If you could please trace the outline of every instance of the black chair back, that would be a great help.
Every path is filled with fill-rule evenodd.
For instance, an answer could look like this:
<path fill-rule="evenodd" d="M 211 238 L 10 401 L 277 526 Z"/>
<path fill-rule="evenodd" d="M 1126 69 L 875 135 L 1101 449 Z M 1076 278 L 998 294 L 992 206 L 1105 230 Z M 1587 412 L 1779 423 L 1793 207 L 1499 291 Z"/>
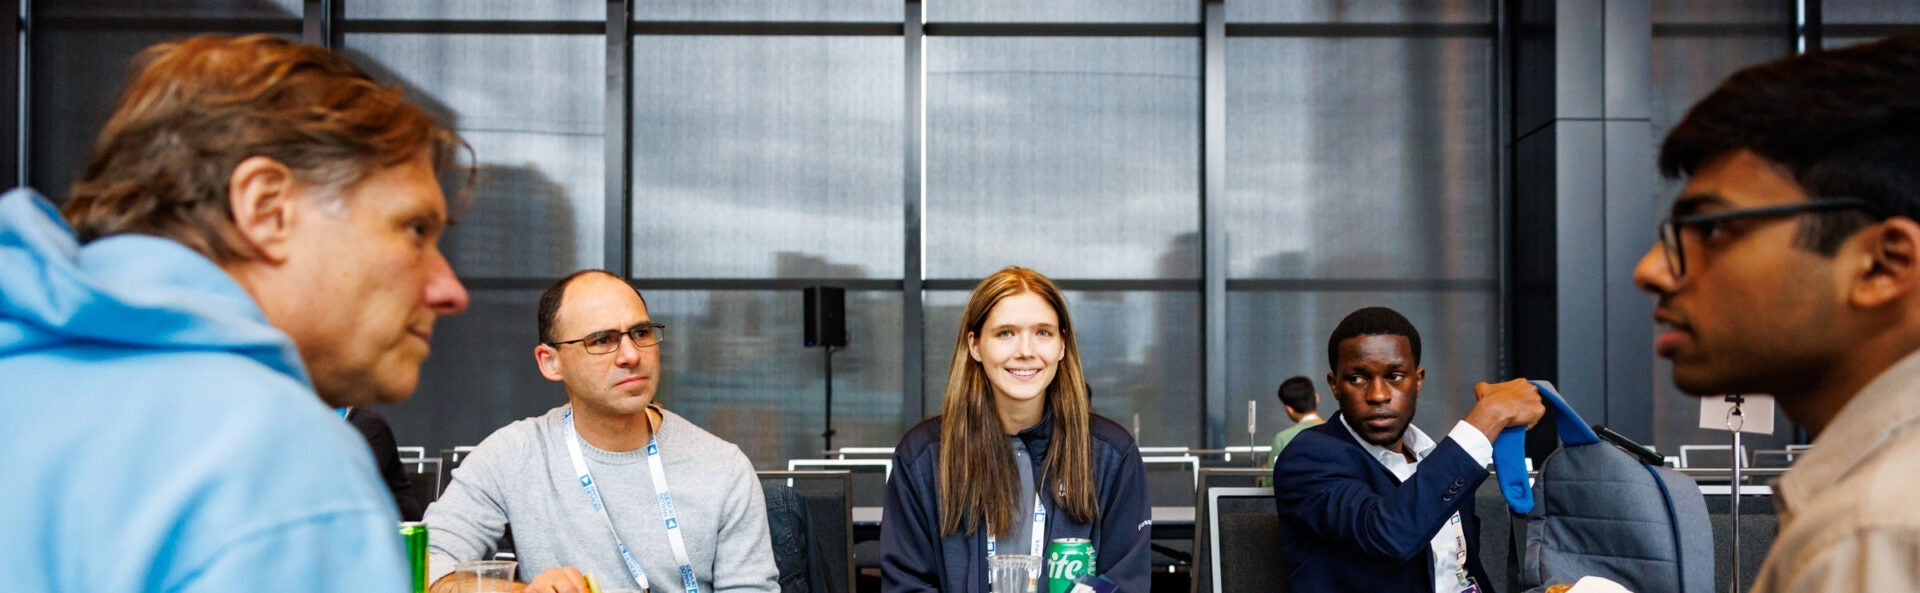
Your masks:
<path fill-rule="evenodd" d="M 1211 560 L 1209 540 L 1207 492 L 1213 488 L 1230 487 L 1258 487 L 1260 479 L 1272 476 L 1268 469 L 1243 467 L 1235 468 L 1205 468 L 1200 469 L 1199 488 L 1194 498 L 1195 518 L 1192 534 L 1191 593 L 1209 592 L 1213 590 Z"/>
<path fill-rule="evenodd" d="M 811 593 L 808 565 L 812 557 L 816 555 L 808 527 L 810 521 L 805 503 L 793 489 L 782 485 L 768 484 L 763 486 L 769 533 L 781 593 Z"/>
<path fill-rule="evenodd" d="M 886 482 L 891 469 L 891 459 L 795 459 L 788 462 L 789 471 L 842 471 L 850 474 L 852 482 L 851 496 L 853 507 L 879 507 L 884 505 L 886 490 Z"/>
<path fill-rule="evenodd" d="M 437 500 L 443 485 L 442 461 L 438 458 L 404 458 L 400 460 L 410 484 L 413 496 L 423 510 Z"/>
<path fill-rule="evenodd" d="M 1143 456 L 1150 506 L 1186 506 L 1191 505 L 1197 490 L 1199 459 L 1192 456 Z"/>
<path fill-rule="evenodd" d="M 1480 523 L 1480 559 L 1494 590 L 1505 591 L 1519 590 L 1516 571 L 1516 564 L 1513 514 L 1501 491 L 1497 480 L 1490 476 L 1475 493 L 1475 513 Z"/>
<path fill-rule="evenodd" d="M 763 486 L 779 486 L 790 490 L 804 506 L 810 553 L 808 576 L 809 590 L 815 593 L 851 593 L 853 589 L 853 546 L 851 489 L 852 481 L 848 471 L 757 471 Z M 771 494 L 767 502 L 771 530 L 774 510 Z M 776 554 L 780 550 L 776 541 Z"/>
<path fill-rule="evenodd" d="M 1271 488 L 1212 488 L 1207 491 L 1210 566 L 1213 576 L 1211 593 L 1284 593 L 1289 590 L 1288 571 L 1278 554 L 1282 545 L 1277 514 Z"/>

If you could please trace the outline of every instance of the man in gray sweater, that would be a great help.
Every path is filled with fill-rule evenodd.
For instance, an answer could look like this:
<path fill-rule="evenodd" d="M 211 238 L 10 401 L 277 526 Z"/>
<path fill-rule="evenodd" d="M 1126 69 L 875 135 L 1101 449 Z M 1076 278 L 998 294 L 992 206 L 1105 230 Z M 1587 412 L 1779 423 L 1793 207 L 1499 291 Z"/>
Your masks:
<path fill-rule="evenodd" d="M 665 326 L 653 323 L 637 289 L 605 271 L 586 270 L 562 279 L 541 296 L 538 315 L 541 343 L 533 350 L 541 374 L 564 385 L 569 405 L 506 426 L 482 441 L 453 473 L 447 492 L 426 511 L 430 532 L 429 576 L 436 592 L 456 590 L 455 563 L 487 557 L 510 522 L 521 575 L 535 575 L 524 593 L 585 592 L 584 573 L 608 588 L 636 588 L 643 580 L 652 591 L 778 592 L 777 573 L 771 550 L 762 491 L 752 466 L 740 449 L 652 403 L 660 376 L 659 347 Z"/>

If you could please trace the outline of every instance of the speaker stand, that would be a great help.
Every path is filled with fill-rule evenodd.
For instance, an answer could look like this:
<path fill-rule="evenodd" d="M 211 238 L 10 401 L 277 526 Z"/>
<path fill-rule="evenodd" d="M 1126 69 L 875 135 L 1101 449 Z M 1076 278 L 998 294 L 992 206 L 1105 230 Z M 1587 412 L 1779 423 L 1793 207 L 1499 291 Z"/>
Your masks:
<path fill-rule="evenodd" d="M 833 450 L 832 440 L 836 433 L 833 427 L 833 392 L 832 355 L 838 348 L 827 345 L 824 349 L 824 378 L 825 404 L 824 429 L 821 434 L 824 444 L 823 455 L 826 455 Z"/>
<path fill-rule="evenodd" d="M 1725 395 L 1726 401 L 1733 403 L 1725 423 L 1732 434 L 1730 503 L 1731 537 L 1731 563 L 1729 592 L 1738 593 L 1744 590 L 1740 588 L 1741 567 L 1740 530 L 1741 503 L 1744 457 L 1742 453 L 1742 443 L 1741 432 L 1744 422 L 1742 407 L 1745 401 L 1742 395 Z"/>

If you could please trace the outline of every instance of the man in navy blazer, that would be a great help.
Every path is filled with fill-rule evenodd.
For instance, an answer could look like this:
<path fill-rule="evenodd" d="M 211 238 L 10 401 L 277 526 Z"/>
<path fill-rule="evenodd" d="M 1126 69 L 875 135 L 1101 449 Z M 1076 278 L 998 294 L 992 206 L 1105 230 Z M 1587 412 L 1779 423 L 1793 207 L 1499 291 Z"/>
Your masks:
<path fill-rule="evenodd" d="M 1328 340 L 1329 384 L 1341 408 L 1333 420 L 1303 432 L 1284 450 L 1274 469 L 1275 496 L 1286 563 L 1293 591 L 1483 592 L 1492 590 L 1478 556 L 1479 524 L 1474 514 L 1473 493 L 1488 475 L 1493 439 L 1504 427 L 1533 425 L 1545 413 L 1536 389 L 1523 379 L 1475 386 L 1475 408 L 1438 443 L 1411 424 L 1425 371 L 1419 364 L 1419 334 L 1405 317 L 1390 309 L 1370 306 L 1344 318 Z"/>

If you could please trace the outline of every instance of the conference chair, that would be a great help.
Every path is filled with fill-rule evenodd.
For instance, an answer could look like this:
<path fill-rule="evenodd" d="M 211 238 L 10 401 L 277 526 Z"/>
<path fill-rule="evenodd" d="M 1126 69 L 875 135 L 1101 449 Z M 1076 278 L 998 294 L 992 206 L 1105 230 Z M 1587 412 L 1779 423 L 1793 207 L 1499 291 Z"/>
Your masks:
<path fill-rule="evenodd" d="M 1745 446 L 1741 447 L 1737 456 L 1732 455 L 1732 445 L 1685 445 L 1680 448 L 1680 468 L 1731 468 L 1736 460 L 1741 468 L 1750 467 Z"/>
<path fill-rule="evenodd" d="M 884 505 L 887 481 L 890 477 L 892 463 L 890 459 L 795 459 L 788 462 L 788 471 L 811 470 L 843 470 L 849 472 L 852 478 L 852 499 L 854 507 L 879 507 Z"/>
<path fill-rule="evenodd" d="M 879 544 L 879 521 L 884 503 L 892 465 L 890 459 L 795 459 L 788 462 L 788 471 L 809 470 L 842 470 L 850 472 L 853 534 L 853 563 L 856 572 L 865 569 L 877 569 L 881 550 Z"/>
<path fill-rule="evenodd" d="M 1238 467 L 1226 468 L 1212 468 L 1202 467 L 1199 476 L 1199 487 L 1193 500 L 1195 521 L 1191 524 L 1187 537 L 1191 561 L 1191 593 L 1211 592 L 1213 588 L 1211 567 L 1213 556 L 1209 553 L 1211 532 L 1208 528 L 1208 492 L 1221 488 L 1258 488 L 1260 479 L 1271 475 L 1270 469 Z M 1157 537 L 1164 532 L 1157 523 L 1154 530 Z"/>
<path fill-rule="evenodd" d="M 1210 557 L 1211 593 L 1284 593 L 1289 590 L 1286 568 L 1278 553 L 1283 543 L 1280 538 L 1279 521 L 1271 488 L 1223 487 L 1207 489 L 1207 509 L 1208 553 Z"/>
<path fill-rule="evenodd" d="M 413 494 L 423 509 L 435 502 L 442 491 L 443 483 L 443 460 L 437 457 L 426 457 L 424 447 L 414 446 L 402 446 L 397 448 L 400 454 L 399 460 L 411 485 Z"/>
<path fill-rule="evenodd" d="M 1197 457 L 1189 455 L 1176 456 L 1151 456 L 1141 458 L 1145 467 L 1150 506 L 1190 506 L 1198 486 L 1200 463 Z"/>
<path fill-rule="evenodd" d="M 774 488 L 784 489 L 794 495 L 804 507 L 805 532 L 808 543 L 804 560 L 809 591 L 816 593 L 851 593 L 854 589 L 853 581 L 854 569 L 851 490 L 852 480 L 849 471 L 760 471 L 755 473 L 771 493 Z M 769 499 L 769 522 L 776 520 L 773 500 Z M 792 514 L 786 514 L 786 520 L 792 520 Z"/>

